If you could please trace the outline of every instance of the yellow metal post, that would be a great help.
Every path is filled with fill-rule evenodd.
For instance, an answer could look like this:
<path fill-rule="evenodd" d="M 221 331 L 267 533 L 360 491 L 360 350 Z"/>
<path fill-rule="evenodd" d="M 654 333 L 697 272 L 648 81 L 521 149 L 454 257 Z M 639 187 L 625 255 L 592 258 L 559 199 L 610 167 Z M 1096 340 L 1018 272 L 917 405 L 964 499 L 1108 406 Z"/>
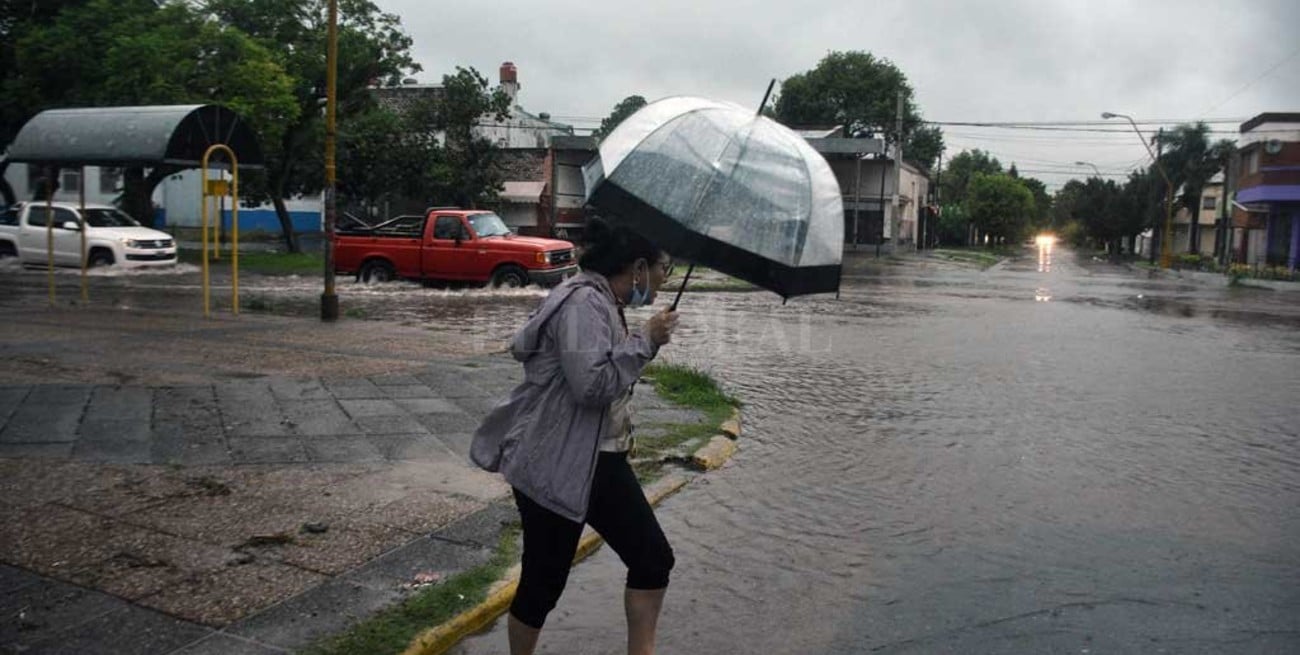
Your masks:
<path fill-rule="evenodd" d="M 237 316 L 239 312 L 238 260 L 238 169 L 237 158 L 232 149 L 223 144 L 214 144 L 205 151 L 201 163 L 201 198 L 202 268 L 204 304 L 204 315 L 210 317 L 209 248 L 208 199 L 218 193 L 224 194 L 227 190 L 223 180 L 208 180 L 207 173 L 210 156 L 217 151 L 222 151 L 229 158 L 232 176 L 231 183 L 228 189 L 232 196 L 231 264 L 232 276 L 232 311 Z"/>
<path fill-rule="evenodd" d="M 87 229 L 86 212 L 85 167 L 81 166 L 79 175 L 80 189 L 79 194 L 80 226 L 81 276 L 81 298 L 83 303 L 88 302 L 88 293 L 87 270 L 88 266 L 87 255 L 87 238 L 86 233 Z"/>
<path fill-rule="evenodd" d="M 210 317 L 210 293 L 209 270 L 208 238 L 209 232 L 208 224 L 207 161 L 208 155 L 211 151 L 211 147 L 204 155 L 200 171 L 201 177 L 201 201 L 200 205 L 201 219 L 201 252 L 200 256 L 201 264 L 203 307 L 204 317 Z"/>

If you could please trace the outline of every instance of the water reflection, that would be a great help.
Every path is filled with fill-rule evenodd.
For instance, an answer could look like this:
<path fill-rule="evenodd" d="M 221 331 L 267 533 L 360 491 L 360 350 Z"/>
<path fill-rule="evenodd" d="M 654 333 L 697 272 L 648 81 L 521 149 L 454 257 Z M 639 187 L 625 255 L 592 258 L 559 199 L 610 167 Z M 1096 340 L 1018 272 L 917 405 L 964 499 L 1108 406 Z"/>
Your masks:
<path fill-rule="evenodd" d="M 1053 241 L 1040 237 L 1037 243 L 1038 251 L 1038 272 L 1051 272 Z"/>

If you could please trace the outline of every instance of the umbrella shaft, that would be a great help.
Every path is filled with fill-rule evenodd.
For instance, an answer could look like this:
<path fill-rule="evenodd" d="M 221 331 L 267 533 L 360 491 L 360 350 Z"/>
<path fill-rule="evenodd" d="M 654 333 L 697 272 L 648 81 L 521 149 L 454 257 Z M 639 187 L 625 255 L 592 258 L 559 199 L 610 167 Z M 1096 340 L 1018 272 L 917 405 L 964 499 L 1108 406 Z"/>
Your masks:
<path fill-rule="evenodd" d="M 681 297 L 686 287 L 694 267 L 694 263 L 691 263 L 689 266 L 682 283 L 671 307 L 669 311 L 676 311 Z"/>

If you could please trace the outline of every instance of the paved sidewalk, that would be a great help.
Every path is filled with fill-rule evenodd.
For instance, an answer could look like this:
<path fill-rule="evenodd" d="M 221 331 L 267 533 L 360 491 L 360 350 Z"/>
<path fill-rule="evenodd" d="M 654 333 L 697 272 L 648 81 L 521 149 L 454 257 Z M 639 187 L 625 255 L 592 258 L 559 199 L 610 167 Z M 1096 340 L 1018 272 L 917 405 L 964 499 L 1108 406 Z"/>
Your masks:
<path fill-rule="evenodd" d="M 417 329 L 354 321 L 323 327 L 316 321 L 260 316 L 212 321 L 193 316 L 27 309 L 0 329 L 0 359 L 24 361 L 0 378 L 0 653 L 288 653 L 406 596 L 419 572 L 448 576 L 487 561 L 503 524 L 516 518 L 501 479 L 470 467 L 466 460 L 471 430 L 521 375 L 517 364 L 504 355 L 475 352 L 474 345 L 448 343 Z M 671 407 L 642 384 L 635 399 L 640 422 L 679 422 L 703 417 Z M 44 365 L 56 383 L 38 383 Z"/>

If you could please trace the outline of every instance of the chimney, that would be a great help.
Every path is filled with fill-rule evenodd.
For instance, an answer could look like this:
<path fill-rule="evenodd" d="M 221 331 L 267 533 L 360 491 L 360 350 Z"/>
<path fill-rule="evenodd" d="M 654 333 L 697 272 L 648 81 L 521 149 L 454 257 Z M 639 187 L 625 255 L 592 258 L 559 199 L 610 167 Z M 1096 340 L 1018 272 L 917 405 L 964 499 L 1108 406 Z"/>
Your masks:
<path fill-rule="evenodd" d="M 520 86 L 517 80 L 517 67 L 511 62 L 507 61 L 502 63 L 499 71 L 501 87 L 509 97 L 512 104 L 516 103 L 516 99 Z"/>

